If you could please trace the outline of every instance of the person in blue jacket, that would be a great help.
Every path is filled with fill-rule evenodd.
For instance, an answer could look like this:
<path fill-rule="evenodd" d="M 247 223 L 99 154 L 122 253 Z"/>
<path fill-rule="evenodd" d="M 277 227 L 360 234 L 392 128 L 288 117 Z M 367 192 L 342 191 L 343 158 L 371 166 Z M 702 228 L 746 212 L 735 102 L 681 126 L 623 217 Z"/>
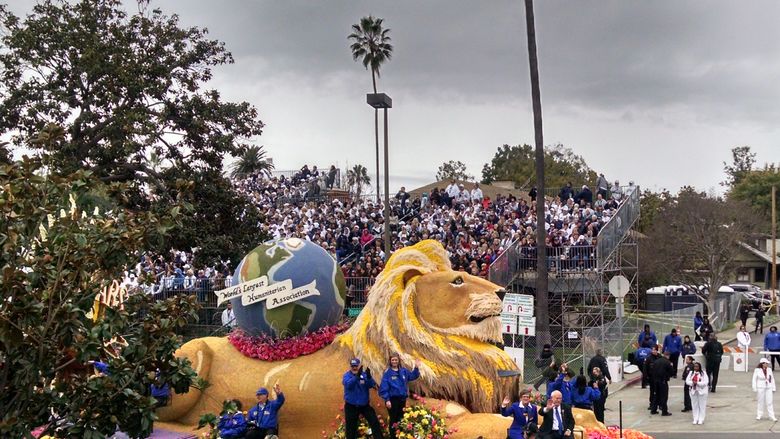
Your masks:
<path fill-rule="evenodd" d="M 248 421 L 250 428 L 246 435 L 246 439 L 263 439 L 271 435 L 278 435 L 278 413 L 285 401 L 284 395 L 278 383 L 273 389 L 277 397 L 273 400 L 269 399 L 269 391 L 263 386 L 256 392 L 257 404 L 250 409 L 248 413 Z"/>
<path fill-rule="evenodd" d="M 342 382 L 344 389 L 344 399 L 345 427 L 346 439 L 356 439 L 360 414 L 364 417 L 368 423 L 374 439 L 384 439 L 380 425 L 375 410 L 370 406 L 369 393 L 369 389 L 378 387 L 368 368 L 364 371 L 359 358 L 354 358 L 350 360 L 350 369 L 343 375 Z"/>
<path fill-rule="evenodd" d="M 389 358 L 389 366 L 383 374 L 379 390 L 380 397 L 385 400 L 385 404 L 388 410 L 389 418 L 389 423 L 392 429 L 396 429 L 395 424 L 399 422 L 403 416 L 403 412 L 408 396 L 408 382 L 416 380 L 420 377 L 419 365 L 421 364 L 420 360 L 416 360 L 414 369 L 411 371 L 401 366 L 400 357 L 398 354 L 392 354 Z"/>
<path fill-rule="evenodd" d="M 225 403 L 232 403 L 235 405 L 235 409 L 231 408 L 224 412 L 219 421 L 217 427 L 219 432 L 220 438 L 227 439 L 243 438 L 246 432 L 247 428 L 246 420 L 242 412 L 242 406 L 240 400 L 232 400 Z"/>
<path fill-rule="evenodd" d="M 151 395 L 156 401 L 156 407 L 162 407 L 168 405 L 169 400 L 171 395 L 170 388 L 168 384 L 161 381 L 160 370 L 158 369 L 155 374 L 155 381 L 150 385 L 150 389 Z"/>
<path fill-rule="evenodd" d="M 561 365 L 561 371 L 555 381 L 548 387 L 547 391 L 548 399 L 550 398 L 553 391 L 557 390 L 561 392 L 563 404 L 572 405 L 572 400 L 571 395 L 574 383 L 573 379 L 575 376 L 574 372 L 568 369 L 568 365 L 565 363 Z"/>
<path fill-rule="evenodd" d="M 694 355 L 697 350 L 696 345 L 691 341 L 689 336 L 687 334 L 683 339 L 683 343 L 681 349 L 681 353 L 683 357 L 690 355 Z"/>
<path fill-rule="evenodd" d="M 657 345 L 657 338 L 654 332 L 650 330 L 649 324 L 645 324 L 643 331 L 639 333 L 638 339 L 638 343 L 639 347 L 651 348 Z"/>
<path fill-rule="evenodd" d="M 501 414 L 506 417 L 513 416 L 513 421 L 507 432 L 507 439 L 524 439 L 523 433 L 529 423 L 536 423 L 538 419 L 538 408 L 534 405 L 530 403 L 530 391 L 525 391 L 520 394 L 520 401 L 512 403 L 508 397 L 504 397 L 501 407 Z"/>
<path fill-rule="evenodd" d="M 701 341 L 702 339 L 701 332 L 701 328 L 704 322 L 702 317 L 701 312 L 697 311 L 695 314 L 693 323 L 695 336 L 695 341 Z"/>
<path fill-rule="evenodd" d="M 780 367 L 780 332 L 778 332 L 777 326 L 770 327 L 770 332 L 766 334 L 764 341 L 764 350 L 774 352 L 771 354 L 771 367 L 774 372 L 775 369 L 775 361 L 777 361 Z"/>
<path fill-rule="evenodd" d="M 576 383 L 571 392 L 572 405 L 577 408 L 590 410 L 593 411 L 593 404 L 601 398 L 601 393 L 596 382 L 590 388 L 587 384 L 587 378 L 583 375 L 578 375 L 575 382 Z"/>
<path fill-rule="evenodd" d="M 670 334 L 665 336 L 664 340 L 662 353 L 669 353 L 669 358 L 674 369 L 673 379 L 677 379 L 678 363 L 682 347 L 682 339 L 677 333 L 676 328 L 672 328 Z"/>

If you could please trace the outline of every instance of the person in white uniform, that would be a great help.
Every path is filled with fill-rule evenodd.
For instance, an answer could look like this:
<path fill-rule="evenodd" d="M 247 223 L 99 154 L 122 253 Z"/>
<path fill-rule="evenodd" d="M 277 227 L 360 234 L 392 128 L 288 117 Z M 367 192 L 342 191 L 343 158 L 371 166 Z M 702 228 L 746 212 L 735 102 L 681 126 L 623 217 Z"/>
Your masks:
<path fill-rule="evenodd" d="M 693 420 L 693 424 L 702 425 L 705 418 L 708 393 L 708 387 L 709 379 L 707 374 L 703 372 L 701 365 L 698 361 L 693 364 L 693 371 L 687 374 L 686 383 L 689 387 L 692 408 Z"/>
<path fill-rule="evenodd" d="M 773 421 L 777 421 L 774 411 L 773 404 L 773 394 L 776 390 L 776 385 L 772 370 L 769 367 L 770 361 L 765 358 L 761 358 L 758 366 L 754 371 L 752 382 L 753 391 L 757 393 L 757 420 L 762 419 L 765 410 L 769 418 Z"/>
<path fill-rule="evenodd" d="M 748 358 L 748 352 L 751 342 L 751 337 L 745 326 L 741 324 L 740 330 L 737 334 L 738 347 L 743 351 L 742 358 L 745 364 L 747 364 Z M 747 365 L 745 369 L 747 372 Z"/>

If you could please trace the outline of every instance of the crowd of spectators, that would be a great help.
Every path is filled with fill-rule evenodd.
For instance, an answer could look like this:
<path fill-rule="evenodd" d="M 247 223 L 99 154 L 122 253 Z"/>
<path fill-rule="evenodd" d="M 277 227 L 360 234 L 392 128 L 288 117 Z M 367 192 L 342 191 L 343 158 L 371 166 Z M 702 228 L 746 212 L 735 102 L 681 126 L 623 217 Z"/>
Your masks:
<path fill-rule="evenodd" d="M 267 220 L 261 227 L 268 236 L 275 239 L 293 237 L 312 241 L 332 254 L 339 262 L 346 278 L 375 278 L 382 269 L 384 262 L 383 231 L 390 224 L 393 251 L 426 239 L 439 240 L 449 252 L 453 269 L 479 276 L 487 276 L 491 263 L 516 240 L 524 268 L 535 268 L 537 214 L 535 203 L 510 195 L 498 195 L 492 200 L 484 195 L 477 183 L 471 191 L 455 180 L 414 198 L 402 187 L 390 200 L 392 216 L 388 222 L 384 217 L 384 205 L 369 198 L 324 197 L 327 188 L 332 187 L 336 176 L 335 167 L 326 172 L 306 166 L 290 176 L 249 175 L 234 181 L 235 187 L 259 209 Z M 595 198 L 587 184 L 576 192 L 570 183 L 562 188 L 557 196 L 546 203 L 545 225 L 547 229 L 548 263 L 553 269 L 590 269 L 598 232 L 614 213 L 623 197 L 623 191 L 617 181 L 607 193 L 601 175 Z M 224 287 L 227 278 L 231 278 L 231 269 L 226 262 L 216 267 L 191 267 L 192 253 L 172 250 L 169 255 L 144 255 L 134 274 L 153 273 L 157 280 L 152 293 L 183 290 L 204 295 L 208 290 Z M 528 194 L 531 201 L 536 195 L 535 189 Z"/>

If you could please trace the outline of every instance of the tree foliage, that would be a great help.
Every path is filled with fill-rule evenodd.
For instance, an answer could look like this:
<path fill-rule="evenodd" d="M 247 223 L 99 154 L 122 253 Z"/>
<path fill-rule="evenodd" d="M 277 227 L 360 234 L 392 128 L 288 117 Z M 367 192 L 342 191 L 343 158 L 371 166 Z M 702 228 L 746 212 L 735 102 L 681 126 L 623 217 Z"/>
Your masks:
<path fill-rule="evenodd" d="M 474 176 L 467 174 L 466 165 L 460 161 L 450 160 L 443 163 L 438 169 L 436 176 L 436 181 L 447 181 L 451 180 L 464 181 L 470 181 L 474 179 Z"/>
<path fill-rule="evenodd" d="M 358 199 L 362 192 L 363 186 L 370 185 L 370 177 L 365 166 L 357 164 L 353 166 L 353 168 L 348 170 L 346 176 L 348 186 Z"/>
<path fill-rule="evenodd" d="M 216 265 L 223 261 L 230 261 L 230 266 L 235 267 L 247 252 L 269 238 L 261 229 L 263 216 L 254 204 L 247 198 L 236 191 L 230 181 L 217 172 L 204 170 L 196 172 L 187 176 L 179 175 L 179 180 L 183 182 L 186 177 L 186 187 L 175 187 L 168 192 L 167 198 L 179 200 L 183 205 L 181 220 L 171 232 L 169 238 L 155 249 L 165 253 L 171 248 L 187 250 L 197 248 L 194 263 L 199 266 Z M 156 210 L 160 215 L 169 209 L 169 205 L 156 205 Z M 179 172 L 174 168 L 166 171 L 166 174 Z M 170 176 L 171 180 L 178 176 Z"/>
<path fill-rule="evenodd" d="M 751 152 L 750 146 L 740 146 L 732 149 L 732 163 L 730 164 L 723 162 L 725 172 L 728 179 L 721 184 L 732 188 L 743 180 L 747 174 L 751 172 L 756 160 L 756 154 Z"/>
<path fill-rule="evenodd" d="M 265 176 L 270 176 L 274 167 L 273 163 L 268 160 L 266 156 L 266 152 L 263 148 L 263 146 L 251 146 L 246 149 L 241 157 L 232 165 L 231 175 L 234 179 L 242 176 L 246 176 L 250 174 L 258 173 Z"/>
<path fill-rule="evenodd" d="M 762 170 L 753 170 L 746 174 L 738 183 L 734 185 L 728 195 L 737 200 L 741 200 L 751 205 L 758 214 L 767 219 L 771 219 L 771 212 L 772 202 L 771 198 L 772 190 L 772 186 L 778 187 L 776 193 L 780 193 L 780 168 L 773 164 L 767 164 Z M 777 204 L 780 200 L 776 200 Z"/>
<path fill-rule="evenodd" d="M 174 225 L 177 207 L 164 217 L 118 209 L 106 211 L 94 206 L 92 200 L 100 194 L 123 190 L 121 186 L 106 188 L 88 171 L 80 171 L 70 176 L 42 176 L 40 162 L 27 160 L 0 167 L 0 268 L 0 433 L 2 437 L 26 437 L 35 427 L 46 425 L 46 432 L 52 434 L 56 425 L 61 429 L 57 437 L 99 438 L 114 433 L 117 427 L 134 437 L 147 437 L 152 430 L 154 399 L 148 394 L 155 370 L 160 369 L 162 379 L 178 392 L 187 391 L 197 378 L 188 360 L 174 357 L 174 352 L 180 344 L 176 332 L 197 316 L 197 305 L 192 297 L 181 296 L 163 301 L 155 301 L 145 294 L 132 294 L 123 305 L 105 309 L 101 318 L 93 319 L 91 313 L 96 294 L 113 279 L 119 279 L 124 268 L 135 264 L 141 250 L 161 240 Z M 106 362 L 109 368 L 108 375 L 95 374 L 90 361 Z M 128 344 L 122 348 L 116 343 L 121 338 Z"/>
<path fill-rule="evenodd" d="M 482 172 L 482 182 L 486 184 L 499 180 L 506 180 L 513 181 L 523 186 L 529 186 L 535 184 L 535 151 L 533 146 L 525 144 L 514 146 L 504 145 L 498 149 L 490 163 L 484 165 Z M 545 172 L 545 187 L 558 189 L 571 180 L 575 187 L 582 184 L 590 184 L 595 183 L 597 176 L 596 172 L 590 168 L 582 157 L 562 145 L 557 145 L 550 147 L 545 147 L 545 156 L 544 160 Z"/>
<path fill-rule="evenodd" d="M 643 258 L 643 269 L 647 276 L 663 279 L 670 283 L 687 285 L 692 288 L 707 286 L 697 294 L 706 302 L 711 316 L 715 313 L 714 307 L 718 289 L 728 283 L 735 269 L 735 259 L 741 250 L 740 242 L 747 242 L 760 226 L 761 222 L 746 203 L 735 200 L 726 200 L 695 191 L 687 186 L 672 200 L 665 200 L 666 207 L 658 212 L 640 245 Z"/>
<path fill-rule="evenodd" d="M 104 181 L 127 181 L 162 184 L 161 176 L 144 163 L 152 152 L 171 166 L 188 170 L 203 168 L 220 169 L 226 155 L 240 156 L 248 146 L 247 139 L 260 134 L 263 126 L 254 107 L 247 103 L 223 102 L 218 91 L 201 88 L 212 76 L 211 67 L 231 63 L 233 58 L 220 41 L 207 39 L 207 30 L 195 27 L 182 28 L 176 15 L 166 16 L 158 9 L 150 10 L 142 5 L 139 12 L 129 16 L 118 0 L 100 0 L 64 1 L 44 0 L 35 5 L 31 14 L 21 19 L 4 10 L 0 17 L 4 32 L 0 54 L 0 132 L 14 134 L 15 144 L 23 144 L 50 123 L 65 126 L 65 141 L 53 148 L 34 144 L 50 170 L 66 175 L 78 169 L 88 169 Z"/>
<path fill-rule="evenodd" d="M 354 61 L 360 60 L 364 67 L 371 72 L 374 93 L 377 93 L 376 80 L 380 75 L 380 67 L 392 57 L 393 48 L 389 34 L 390 29 L 383 27 L 383 19 L 374 17 L 370 15 L 361 18 L 359 23 L 352 25 L 352 32 L 347 38 L 352 41 L 350 48 Z"/>

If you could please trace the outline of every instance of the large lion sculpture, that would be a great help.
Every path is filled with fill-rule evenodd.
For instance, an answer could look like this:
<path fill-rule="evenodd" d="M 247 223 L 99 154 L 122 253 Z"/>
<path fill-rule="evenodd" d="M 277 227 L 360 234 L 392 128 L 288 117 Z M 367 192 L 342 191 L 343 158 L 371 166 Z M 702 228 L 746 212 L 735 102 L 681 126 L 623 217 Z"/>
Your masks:
<path fill-rule="evenodd" d="M 517 369 L 514 360 L 492 343 L 501 341 L 500 319 L 502 288 L 483 279 L 452 270 L 445 250 L 437 241 L 428 240 L 395 252 L 371 289 L 366 304 L 353 325 L 330 345 L 315 353 L 287 361 L 267 362 L 245 357 L 224 338 L 210 337 L 193 340 L 182 347 L 179 354 L 189 358 L 200 375 L 211 383 L 204 391 L 191 389 L 188 393 L 174 396 L 170 405 L 157 411 L 159 418 L 167 428 L 192 428 L 203 413 L 220 411 L 222 400 L 238 397 L 246 407 L 254 403 L 255 389 L 279 383 L 285 393 L 286 403 L 280 413 L 280 434 L 287 437 L 302 438 L 322 437 L 322 431 L 333 431 L 332 423 L 343 404 L 342 376 L 348 368 L 348 359 L 358 357 L 377 379 L 381 378 L 390 352 L 399 354 L 404 365 L 413 365 L 416 358 L 421 360 L 421 379 L 413 383 L 415 391 L 429 398 L 442 400 L 453 424 L 459 428 L 464 436 L 481 434 L 485 437 L 504 437 L 510 420 L 486 413 L 495 413 L 503 397 L 511 394 L 518 378 L 500 378 L 497 371 Z M 372 391 L 372 402 L 379 403 L 377 395 Z"/>

